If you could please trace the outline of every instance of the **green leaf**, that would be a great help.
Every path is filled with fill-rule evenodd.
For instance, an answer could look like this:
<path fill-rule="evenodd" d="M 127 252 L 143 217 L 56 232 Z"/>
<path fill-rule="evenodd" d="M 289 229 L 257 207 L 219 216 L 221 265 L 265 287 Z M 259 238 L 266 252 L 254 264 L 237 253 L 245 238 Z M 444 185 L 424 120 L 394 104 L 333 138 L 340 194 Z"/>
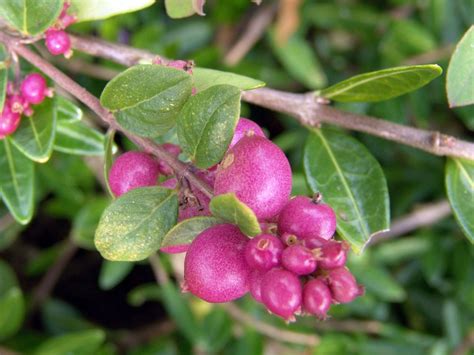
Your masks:
<path fill-rule="evenodd" d="M 24 34 L 29 35 L 36 35 L 43 32 L 55 22 L 59 15 L 62 8 L 63 2 L 62 0 L 0 0 L 0 16 L 6 19 L 11 25 Z"/>
<path fill-rule="evenodd" d="M 95 249 L 94 242 L 94 237 L 97 226 L 103 212 L 110 202 L 109 199 L 102 197 L 98 197 L 87 202 L 77 213 L 74 217 L 71 234 L 73 239 L 76 244 L 83 248 L 94 250 Z"/>
<path fill-rule="evenodd" d="M 41 310 L 41 320 L 48 333 L 57 334 L 61 334 L 94 328 L 93 325 L 82 317 L 79 311 L 67 303 L 57 299 L 48 299 Z"/>
<path fill-rule="evenodd" d="M 114 0 L 70 0 L 72 5 L 71 8 L 70 13 L 74 13 L 77 17 L 79 22 L 85 21 L 105 19 L 117 15 L 136 11 L 145 8 L 154 4 L 156 0 L 122 0 L 118 1 Z"/>
<path fill-rule="evenodd" d="M 443 324 L 444 332 L 451 348 L 458 346 L 462 340 L 463 333 L 460 310 L 457 304 L 452 300 L 449 299 L 444 302 L 442 311 L 443 319 Z"/>
<path fill-rule="evenodd" d="M 99 276 L 99 285 L 102 290 L 109 290 L 113 288 L 117 285 L 132 271 L 134 264 L 130 262 L 125 262 L 113 261 L 103 260 L 102 265 Z"/>
<path fill-rule="evenodd" d="M 13 287 L 3 295 L 0 299 L 0 341 L 5 339 L 13 335 L 20 329 L 23 322 L 24 317 L 25 313 L 25 304 L 22 292 L 18 287 Z"/>
<path fill-rule="evenodd" d="M 6 58 L 6 52 L 5 48 L 2 43 L 1 45 L 0 43 L 0 112 L 2 112 L 5 98 L 6 96 L 6 90 L 8 79 L 8 72 L 4 61 Z"/>
<path fill-rule="evenodd" d="M 201 92 L 190 98 L 181 111 L 177 127 L 178 139 L 183 150 L 195 163 L 199 168 L 207 168 L 219 163 L 227 150 L 233 136 L 234 132 L 240 113 L 240 98 L 241 92 L 238 88 L 228 85 L 218 85 L 210 87 L 206 90 Z"/>
<path fill-rule="evenodd" d="M 191 16 L 196 13 L 193 4 L 193 0 L 165 0 L 165 5 L 166 11 L 169 17 L 176 19 L 183 18 Z"/>
<path fill-rule="evenodd" d="M 18 286 L 18 282 L 15 274 L 9 264 L 0 259 L 0 297 L 2 297 L 11 289 Z"/>
<path fill-rule="evenodd" d="M 57 114 L 58 122 L 63 121 L 79 121 L 83 118 L 83 113 L 81 109 L 73 103 L 65 98 L 61 96 L 57 96 L 56 99 Z"/>
<path fill-rule="evenodd" d="M 471 243 L 474 243 L 474 187 L 474 162 L 461 159 L 453 159 L 451 158 L 447 160 L 446 171 L 446 185 L 448 198 L 457 221 L 464 233 Z"/>
<path fill-rule="evenodd" d="M 16 147 L 20 151 L 30 159 L 37 162 L 43 163 L 49 160 L 52 153 L 56 130 L 56 123 L 57 119 L 56 106 L 54 100 L 47 99 L 40 105 L 34 107 L 34 113 L 32 117 L 23 116 L 19 127 L 11 137 L 11 141 Z"/>
<path fill-rule="evenodd" d="M 178 211 L 178 199 L 175 191 L 160 187 L 146 187 L 132 190 L 116 199 L 104 212 L 101 218 L 95 234 L 95 246 L 105 259 L 116 261 L 135 261 L 142 260 L 154 253 L 160 248 L 162 239 L 169 230 L 176 224 Z"/>
<path fill-rule="evenodd" d="M 215 354 L 221 350 L 232 337 L 232 320 L 226 311 L 221 308 L 214 307 L 206 316 L 203 320 L 202 327 L 203 342 L 207 353 Z"/>
<path fill-rule="evenodd" d="M 128 293 L 127 298 L 128 303 L 135 307 L 138 307 L 142 305 L 146 302 L 155 301 L 161 301 L 161 288 L 156 282 L 154 283 L 141 284 Z"/>
<path fill-rule="evenodd" d="M 194 86 L 198 92 L 203 91 L 212 86 L 225 84 L 230 85 L 237 87 L 242 90 L 250 90 L 258 88 L 265 86 L 265 82 L 251 78 L 233 73 L 198 67 L 194 67 L 193 70 L 193 74 Z"/>
<path fill-rule="evenodd" d="M 155 137 L 165 133 L 174 126 L 179 113 L 183 105 L 191 94 L 192 86 L 191 76 L 183 71 L 158 65 L 137 65 L 122 72 L 107 84 L 101 96 L 101 102 L 104 107 L 116 112 L 117 121 L 126 129 L 134 133 L 147 137 Z"/>
<path fill-rule="evenodd" d="M 216 196 L 212 199 L 209 206 L 212 213 L 215 216 L 238 226 L 242 233 L 248 236 L 255 236 L 262 233 L 257 217 L 253 211 L 236 197 L 235 193 L 229 193 Z"/>
<path fill-rule="evenodd" d="M 189 244 L 202 232 L 206 229 L 217 224 L 222 223 L 222 220 L 212 217 L 202 216 L 187 219 L 179 223 L 172 228 L 166 235 L 163 240 L 161 247 L 167 247 L 184 245 Z"/>
<path fill-rule="evenodd" d="M 298 35 L 294 35 L 285 43 L 281 45 L 277 43 L 272 33 L 271 38 L 271 43 L 275 54 L 288 72 L 294 79 L 300 82 L 309 88 L 314 89 L 318 89 L 325 86 L 327 82 L 325 74 L 316 56 L 315 50 L 312 48 L 304 38 Z"/>
<path fill-rule="evenodd" d="M 93 128 L 90 127 L 81 121 L 69 121 L 65 120 L 63 121 L 59 121 L 57 125 L 56 139 L 54 143 L 54 150 L 69 154 L 80 155 L 100 156 L 104 154 L 104 148 L 105 136 L 101 133 Z"/>
<path fill-rule="evenodd" d="M 474 81 L 474 57 L 473 53 L 474 43 L 474 24 L 464 35 L 458 43 L 456 48 L 451 58 L 448 68 L 446 85 L 447 89 L 448 100 L 450 107 L 456 107 L 474 104 L 474 91 L 472 84 Z"/>
<path fill-rule="evenodd" d="M 321 96 L 335 101 L 348 102 L 373 102 L 387 100 L 407 93 L 415 90 L 427 84 L 442 73 L 442 69 L 437 65 L 431 63 L 426 65 L 404 66 L 375 71 L 363 74 L 352 77 L 320 91 L 316 93 Z"/>
<path fill-rule="evenodd" d="M 366 244 L 375 233 L 389 229 L 389 197 L 385 177 L 379 164 L 366 148 L 354 138 L 338 131 L 329 129 L 315 130 L 310 136 L 305 147 L 304 158 L 304 165 L 306 177 L 309 185 L 313 192 L 321 192 L 324 200 L 334 209 L 337 217 L 337 230 L 340 235 L 351 244 L 354 251 L 359 254 Z"/>
<path fill-rule="evenodd" d="M 15 219 L 22 224 L 27 224 L 31 219 L 33 215 L 34 199 L 34 165 L 32 161 L 26 157 L 13 146 L 9 138 L 5 138 L 4 140 L 0 140 L 0 191 L 4 202 Z"/>
<path fill-rule="evenodd" d="M 109 175 L 113 162 L 113 150 L 114 144 L 115 130 L 110 129 L 107 133 L 105 140 L 104 147 L 105 154 L 104 159 L 104 178 L 109 195 L 113 198 L 115 198 L 110 186 L 109 179 Z"/>
<path fill-rule="evenodd" d="M 48 339 L 40 345 L 34 354 L 39 355 L 65 354 L 70 355 L 84 355 L 93 354 L 102 344 L 105 340 L 106 335 L 104 331 L 99 329 L 92 329 L 83 331 L 73 332 Z"/>

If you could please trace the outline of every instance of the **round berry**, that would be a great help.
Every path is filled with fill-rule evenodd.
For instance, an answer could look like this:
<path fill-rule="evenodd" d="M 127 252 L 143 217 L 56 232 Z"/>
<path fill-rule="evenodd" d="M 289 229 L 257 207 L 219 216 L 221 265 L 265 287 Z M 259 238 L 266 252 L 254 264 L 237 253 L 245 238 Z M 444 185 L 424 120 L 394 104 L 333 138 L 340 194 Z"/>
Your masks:
<path fill-rule="evenodd" d="M 110 187 L 115 196 L 119 196 L 131 190 L 136 188 L 156 185 L 159 173 L 158 163 L 149 155 L 143 152 L 131 151 L 123 154 L 115 160 L 110 170 L 109 177 L 109 181 Z"/>
<path fill-rule="evenodd" d="M 181 152 L 181 150 L 179 146 L 174 144 L 168 143 L 166 143 L 161 146 L 167 151 L 167 152 L 171 154 L 175 157 L 178 157 Z M 158 162 L 161 175 L 162 174 L 168 176 L 173 174 L 173 171 L 165 161 L 159 160 Z"/>
<path fill-rule="evenodd" d="M 312 249 L 319 248 L 328 243 L 328 240 L 323 239 L 315 236 L 310 236 L 312 237 L 305 238 L 303 241 L 303 243 L 307 248 Z"/>
<path fill-rule="evenodd" d="M 26 76 L 24 80 L 22 81 L 20 90 L 23 97 L 26 101 L 32 104 L 40 104 L 45 98 L 47 91 L 47 85 L 46 81 L 43 76 L 37 73 L 33 73 Z"/>
<path fill-rule="evenodd" d="M 284 247 L 283 243 L 276 236 L 269 234 L 262 234 L 251 239 L 247 244 L 245 252 L 245 257 L 249 266 L 263 271 L 267 271 L 279 264 Z"/>
<path fill-rule="evenodd" d="M 227 153 L 218 168 L 214 187 L 216 195 L 233 192 L 240 200 L 251 208 L 259 219 L 268 219 L 278 214 L 286 203 L 290 195 L 292 182 L 291 168 L 288 160 L 280 148 L 265 138 L 253 135 L 244 137 L 231 149 Z"/>
<path fill-rule="evenodd" d="M 332 269 L 341 267 L 345 265 L 347 256 L 347 252 L 348 248 L 346 243 L 335 241 L 329 241 L 323 245 L 319 248 L 315 250 L 316 258 L 320 267 L 326 269 Z"/>
<path fill-rule="evenodd" d="M 0 115 L 0 139 L 2 139 L 9 135 L 13 134 L 19 126 L 21 117 L 20 113 L 14 112 L 11 110 L 11 106 L 10 102 L 6 101 L 4 105 L 3 109 Z"/>
<path fill-rule="evenodd" d="M 189 247 L 185 258 L 184 269 L 184 277 L 189 291 L 198 297 L 206 301 L 214 303 L 227 302 L 234 300 L 242 296 L 249 291 L 249 279 L 250 269 L 245 260 L 244 251 L 248 238 L 240 232 L 236 226 L 228 224 L 222 224 L 211 227 L 200 234 L 193 241 Z"/>
<path fill-rule="evenodd" d="M 292 234 L 287 233 L 283 233 L 281 237 L 282 242 L 287 246 L 296 245 L 294 244 L 299 244 L 299 242 L 298 237 Z"/>
<path fill-rule="evenodd" d="M 305 247 L 301 245 L 292 245 L 287 248 L 283 251 L 282 258 L 282 265 L 288 270 L 298 275 L 307 275 L 312 273 L 316 270 L 317 264 L 316 260 L 313 254 L 310 250 Z"/>
<path fill-rule="evenodd" d="M 303 289 L 303 307 L 306 312 L 311 314 L 322 320 L 324 320 L 331 305 L 332 299 L 331 293 L 327 285 L 322 281 L 318 279 L 312 279 L 306 283 Z"/>
<path fill-rule="evenodd" d="M 238 122 L 231 142 L 229 146 L 229 149 L 233 147 L 236 143 L 246 136 L 250 136 L 255 135 L 265 138 L 265 134 L 259 125 L 253 121 L 245 118 L 241 117 Z"/>
<path fill-rule="evenodd" d="M 263 272 L 259 270 L 254 270 L 250 273 L 249 278 L 249 287 L 250 293 L 254 299 L 258 302 L 262 302 L 261 289 L 262 279 L 266 272 Z"/>
<path fill-rule="evenodd" d="M 67 56 L 71 51 L 71 43 L 69 35 L 63 30 L 59 30 L 49 29 L 45 35 L 45 43 L 48 50 L 51 54 L 55 56 L 63 54 Z"/>
<path fill-rule="evenodd" d="M 354 277 L 349 270 L 344 267 L 339 268 L 330 270 L 327 276 L 327 280 L 332 296 L 333 300 L 338 303 L 347 303 L 351 302 L 356 298 L 364 293 L 364 289 L 358 285 Z"/>
<path fill-rule="evenodd" d="M 278 223 L 278 228 L 280 233 L 288 233 L 296 235 L 303 240 L 312 237 L 316 237 L 328 240 L 333 236 L 336 228 L 336 217 L 332 208 L 328 205 L 316 202 L 305 196 L 297 196 L 289 201 L 280 213 Z"/>
<path fill-rule="evenodd" d="M 295 274 L 289 271 L 281 269 L 272 269 L 266 273 L 263 277 L 261 285 L 261 293 L 262 301 L 269 311 L 283 318 L 288 321 L 294 320 L 294 313 L 300 309 L 302 300 L 302 289 L 300 280 Z"/>

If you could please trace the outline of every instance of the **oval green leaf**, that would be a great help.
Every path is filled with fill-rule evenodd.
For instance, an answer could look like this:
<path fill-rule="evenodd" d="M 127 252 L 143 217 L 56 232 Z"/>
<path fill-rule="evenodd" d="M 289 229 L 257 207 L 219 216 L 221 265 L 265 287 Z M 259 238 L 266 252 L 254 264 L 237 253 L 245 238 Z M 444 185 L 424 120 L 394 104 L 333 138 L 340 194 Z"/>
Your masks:
<path fill-rule="evenodd" d="M 243 234 L 253 237 L 262 233 L 260 225 L 254 212 L 245 204 L 238 199 L 234 193 L 229 193 L 216 196 L 212 199 L 209 206 L 212 213 L 215 216 L 238 226 Z"/>
<path fill-rule="evenodd" d="M 137 65 L 121 73 L 107 84 L 101 96 L 101 102 L 104 107 L 116 112 L 117 121 L 126 129 L 141 136 L 150 137 L 156 137 L 167 132 L 175 125 L 179 112 L 191 93 L 192 89 L 192 80 L 190 75 L 181 70 L 157 65 Z"/>
<path fill-rule="evenodd" d="M 48 339 L 40 345 L 34 354 L 39 355 L 66 354 L 71 354 L 75 355 L 84 354 L 94 354 L 99 348 L 105 340 L 106 335 L 104 331 L 99 329 L 90 329 L 92 330 L 87 330 L 69 333 Z"/>
<path fill-rule="evenodd" d="M 199 92 L 203 91 L 212 86 L 225 84 L 230 85 L 237 87 L 242 90 L 250 90 L 265 86 L 265 82 L 251 78 L 233 73 L 198 67 L 194 67 L 193 70 L 193 75 L 194 85 L 197 91 Z"/>
<path fill-rule="evenodd" d="M 331 205 L 337 215 L 337 231 L 345 240 L 349 242 L 356 253 L 360 253 L 373 235 L 378 232 L 387 230 L 389 226 L 389 198 L 385 176 L 378 162 L 362 144 L 352 137 L 338 131 L 329 129 L 314 130 L 308 139 L 304 153 L 304 167 L 307 180 L 312 191 L 322 193 L 324 201 Z"/>
<path fill-rule="evenodd" d="M 56 105 L 54 100 L 45 100 L 42 104 L 34 107 L 34 113 L 32 117 L 23 116 L 19 127 L 15 133 L 11 136 L 11 140 L 18 150 L 24 154 L 30 159 L 37 162 L 43 163 L 49 160 L 53 149 L 53 144 L 55 139 L 57 116 Z"/>
<path fill-rule="evenodd" d="M 201 92 L 190 98 L 181 111 L 177 126 L 178 139 L 183 150 L 195 163 L 200 168 L 208 168 L 220 162 L 228 148 L 233 136 L 234 132 L 240 113 L 240 101 L 241 91 L 236 87 L 228 85 L 218 85 L 210 87 L 206 90 Z"/>
<path fill-rule="evenodd" d="M 34 190 L 34 163 L 13 146 L 9 138 L 0 140 L 0 192 L 4 201 L 14 218 L 21 224 L 27 224 L 31 219 L 33 214 Z"/>
<path fill-rule="evenodd" d="M 461 159 L 453 159 L 449 158 L 447 162 L 446 169 L 446 182 L 447 194 L 456 219 L 464 233 L 471 243 L 474 243 L 474 162 Z"/>
<path fill-rule="evenodd" d="M 105 156 L 104 157 L 104 178 L 109 195 L 113 198 L 115 198 L 115 196 L 112 191 L 109 182 L 109 175 L 110 171 L 113 161 L 113 155 L 114 151 L 113 150 L 114 144 L 115 130 L 111 129 L 107 132 L 107 133 L 104 145 Z"/>
<path fill-rule="evenodd" d="M 71 0 L 71 13 L 74 13 L 78 17 L 78 22 L 96 20 L 105 19 L 117 15 L 132 12 L 143 9 L 154 4 L 156 0 L 122 0 L 118 1 L 114 0 Z"/>
<path fill-rule="evenodd" d="M 88 126 L 81 121 L 73 121 L 63 120 L 58 122 L 57 127 L 56 138 L 54 144 L 54 149 L 64 153 L 78 155 L 85 155 L 100 156 L 104 154 L 105 136 L 98 131 Z"/>
<path fill-rule="evenodd" d="M 178 199 L 175 191 L 160 187 L 147 187 L 132 190 L 115 200 L 104 212 L 101 218 L 95 234 L 95 246 L 105 259 L 116 261 L 135 261 L 142 260 L 154 253 L 160 248 L 162 240 L 166 233 L 176 224 L 178 211 Z"/>
<path fill-rule="evenodd" d="M 15 334 L 21 327 L 24 318 L 25 312 L 25 303 L 23 295 L 21 291 L 18 287 L 13 287 L 3 295 L 0 299 L 0 341 L 6 339 L 11 336 Z"/>
<path fill-rule="evenodd" d="M 222 223 L 222 220 L 212 217 L 203 216 L 199 217 L 196 217 L 184 220 L 173 227 L 166 235 L 163 240 L 161 247 L 167 247 L 184 245 L 189 244 L 202 232 L 208 228 L 217 224 Z"/>
<path fill-rule="evenodd" d="M 11 25 L 24 34 L 29 35 L 36 35 L 42 33 L 55 22 L 59 15 L 63 5 L 63 0 L 0 0 L 0 16 L 6 19 Z"/>
<path fill-rule="evenodd" d="M 442 73 L 442 69 L 437 65 L 431 63 L 426 65 L 421 65 L 397 67 L 367 73 L 355 76 L 320 91 L 316 93 L 321 96 L 335 101 L 348 102 L 373 102 L 387 100 L 407 93 L 415 90 L 427 84 Z"/>
<path fill-rule="evenodd" d="M 79 121 L 82 119 L 83 113 L 81 109 L 73 103 L 65 98 L 61 96 L 57 96 L 56 99 L 57 113 L 57 117 L 58 121 Z"/>
<path fill-rule="evenodd" d="M 474 77 L 474 57 L 473 53 L 474 43 L 474 24 L 464 35 L 458 43 L 449 63 L 447 74 L 447 90 L 448 100 L 450 107 L 456 107 L 474 104 L 474 91 L 473 87 Z"/>
<path fill-rule="evenodd" d="M 128 262 L 113 261 L 103 260 L 102 265 L 99 276 L 99 285 L 102 290 L 109 290 L 113 288 L 121 282 L 133 269 L 134 263 Z"/>
<path fill-rule="evenodd" d="M 93 250 L 95 249 L 94 242 L 94 238 L 95 232 L 103 212 L 109 204 L 110 200 L 103 196 L 88 200 L 75 215 L 73 221 L 71 234 L 74 242 L 79 246 L 83 248 Z"/>
<path fill-rule="evenodd" d="M 165 0 L 165 5 L 166 11 L 169 17 L 176 19 L 183 18 L 191 16 L 196 13 L 193 4 L 193 0 Z"/>

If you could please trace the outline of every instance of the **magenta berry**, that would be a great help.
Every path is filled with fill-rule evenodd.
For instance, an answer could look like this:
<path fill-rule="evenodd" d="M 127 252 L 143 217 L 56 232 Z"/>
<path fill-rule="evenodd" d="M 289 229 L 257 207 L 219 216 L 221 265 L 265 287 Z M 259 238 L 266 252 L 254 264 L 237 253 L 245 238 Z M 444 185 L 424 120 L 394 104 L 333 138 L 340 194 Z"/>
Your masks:
<path fill-rule="evenodd" d="M 247 262 L 250 267 L 258 269 L 262 271 L 267 271 L 279 264 L 284 247 L 283 243 L 276 236 L 269 234 L 262 234 L 251 239 L 247 244 L 245 252 L 245 257 Z"/>
<path fill-rule="evenodd" d="M 261 285 L 261 293 L 262 301 L 269 311 L 289 321 L 294 320 L 294 313 L 300 309 L 302 300 L 302 287 L 299 278 L 292 272 L 282 269 L 272 269 L 266 273 L 263 277 Z"/>
<path fill-rule="evenodd" d="M 313 315 L 322 320 L 324 320 L 330 307 L 332 302 L 332 298 L 330 290 L 326 284 L 322 281 L 318 279 L 312 279 L 306 283 L 303 289 L 303 307 L 304 311 Z"/>
<path fill-rule="evenodd" d="M 166 143 L 161 146 L 167 151 L 167 152 L 171 154 L 175 157 L 178 157 L 181 152 L 181 151 L 180 147 L 174 144 L 168 143 Z M 168 165 L 168 164 L 163 161 L 159 160 L 159 165 L 160 173 L 164 175 L 171 175 L 173 174 L 173 170 Z"/>
<path fill-rule="evenodd" d="M 20 90 L 23 97 L 26 101 L 32 104 L 40 104 L 45 99 L 47 92 L 47 85 L 46 81 L 43 76 L 37 73 L 34 73 L 27 75 L 21 84 Z"/>
<path fill-rule="evenodd" d="M 111 189 L 115 196 L 119 196 L 133 189 L 148 186 L 153 186 L 157 184 L 157 179 L 159 174 L 158 163 L 149 155 L 143 152 L 131 151 L 123 154 L 115 160 L 110 170 L 109 177 L 109 181 Z"/>
<path fill-rule="evenodd" d="M 14 112 L 11 110 L 11 106 L 10 102 L 6 101 L 5 102 L 3 109 L 0 115 L 0 139 L 2 139 L 9 135 L 13 134 L 19 126 L 21 117 L 20 113 Z"/>
<path fill-rule="evenodd" d="M 315 271 L 317 266 L 317 262 L 313 254 L 310 250 L 305 247 L 301 245 L 292 245 L 287 248 L 283 251 L 282 258 L 282 265 L 288 270 L 298 275 L 306 275 L 310 274 Z"/>
<path fill-rule="evenodd" d="M 328 240 L 323 239 L 315 236 L 310 236 L 312 237 L 305 238 L 303 241 L 303 243 L 307 248 L 312 249 L 319 248 L 328 243 Z"/>
<path fill-rule="evenodd" d="M 185 258 L 184 273 L 184 277 L 189 291 L 198 297 L 206 301 L 214 303 L 227 302 L 234 300 L 242 296 L 249 291 L 249 279 L 250 269 L 245 260 L 244 251 L 248 238 L 240 232 L 236 226 L 228 224 L 222 224 L 211 227 L 200 234 L 190 245 Z"/>
<path fill-rule="evenodd" d="M 354 277 L 347 268 L 343 267 L 338 268 L 330 270 L 327 276 L 327 281 L 329 285 L 331 292 L 333 300 L 338 303 L 347 303 L 351 302 L 356 298 L 364 293 L 364 291 L 362 287 L 358 285 Z"/>
<path fill-rule="evenodd" d="M 253 135 L 244 137 L 231 149 L 227 153 L 218 168 L 214 188 L 216 195 L 233 192 L 240 200 L 251 208 L 259 219 L 268 219 L 278 214 L 286 203 L 290 195 L 292 182 L 291 168 L 288 160 L 280 148 L 265 138 Z"/>
<path fill-rule="evenodd" d="M 331 207 L 325 204 L 319 203 L 305 196 L 297 196 L 289 201 L 280 213 L 278 223 L 279 232 L 294 234 L 303 240 L 312 237 L 316 237 L 328 240 L 333 236 L 336 228 L 336 217 L 334 212 Z"/>
<path fill-rule="evenodd" d="M 331 269 L 338 268 L 344 266 L 346 262 L 348 246 L 344 242 L 332 241 L 328 241 L 327 243 L 314 251 L 320 267 L 326 269 Z"/>
<path fill-rule="evenodd" d="M 300 242 L 297 236 L 287 233 L 283 233 L 281 237 L 282 242 L 287 246 L 296 245 L 294 244 L 299 244 Z"/>
<path fill-rule="evenodd" d="M 250 273 L 249 278 L 249 287 L 250 293 L 254 299 L 258 302 L 262 302 L 261 289 L 262 279 L 266 272 L 265 272 L 258 270 L 254 270 Z"/>
<path fill-rule="evenodd" d="M 55 56 L 63 54 L 68 57 L 71 53 L 71 43 L 69 35 L 65 31 L 61 30 L 49 29 L 45 35 L 45 43 L 48 50 L 51 54 Z"/>
<path fill-rule="evenodd" d="M 238 122 L 231 142 L 229 146 L 229 150 L 231 148 L 239 141 L 245 136 L 249 136 L 256 135 L 265 138 L 265 134 L 261 128 L 258 124 L 248 119 L 241 117 Z"/>

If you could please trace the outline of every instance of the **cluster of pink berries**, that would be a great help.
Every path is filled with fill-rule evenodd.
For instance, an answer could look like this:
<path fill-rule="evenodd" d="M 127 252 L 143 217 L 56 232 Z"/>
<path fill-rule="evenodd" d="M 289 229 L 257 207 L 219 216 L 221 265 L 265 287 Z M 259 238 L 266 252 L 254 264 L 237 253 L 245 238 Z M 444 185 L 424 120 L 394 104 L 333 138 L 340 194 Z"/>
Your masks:
<path fill-rule="evenodd" d="M 291 167 L 283 151 L 266 138 L 261 128 L 254 122 L 242 117 L 238 122 L 232 141 L 226 154 L 218 165 L 206 170 L 193 171 L 212 187 L 215 195 L 233 193 L 255 213 L 262 227 L 263 233 L 251 239 L 241 233 L 238 227 L 230 224 L 221 224 L 208 228 L 196 237 L 191 244 L 161 248 L 163 252 L 172 253 L 186 252 L 183 291 L 189 291 L 205 301 L 216 303 L 233 301 L 249 292 L 255 300 L 264 304 L 269 311 L 289 321 L 293 320 L 295 314 L 307 313 L 324 320 L 332 303 L 349 303 L 363 293 L 363 288 L 358 285 L 354 277 L 345 266 L 348 249 L 347 244 L 332 239 L 336 228 L 336 216 L 331 207 L 321 202 L 321 197 L 309 198 L 304 196 L 290 197 L 292 182 Z M 173 172 L 167 165 L 144 153 L 128 152 L 117 159 L 110 170 L 110 186 L 117 196 L 135 187 L 156 185 L 160 174 L 170 176 Z M 209 198 L 184 180 L 171 177 L 160 185 L 174 190 L 179 184 L 180 207 L 178 217 L 180 221 L 197 216 L 210 216 Z M 178 146 L 167 144 L 163 147 L 176 156 L 181 152 Z"/>
<path fill-rule="evenodd" d="M 21 83 L 19 91 L 15 89 L 13 83 L 9 82 L 7 86 L 7 94 L 5 100 L 3 109 L 0 115 L 0 139 L 12 134 L 15 132 L 19 125 L 22 114 L 28 117 L 32 116 L 34 112 L 31 105 L 36 105 L 42 103 L 46 97 L 52 97 L 53 93 L 52 89 L 47 87 L 47 83 L 43 76 L 37 73 L 33 73 L 28 75 L 27 75 Z"/>
<path fill-rule="evenodd" d="M 70 6 L 70 3 L 65 2 L 59 17 L 54 25 L 47 29 L 45 33 L 45 44 L 48 50 L 52 55 L 56 56 L 61 54 L 68 58 L 72 57 L 71 42 L 70 37 L 65 31 L 66 28 L 71 25 L 77 21 L 76 17 L 67 13 Z"/>

